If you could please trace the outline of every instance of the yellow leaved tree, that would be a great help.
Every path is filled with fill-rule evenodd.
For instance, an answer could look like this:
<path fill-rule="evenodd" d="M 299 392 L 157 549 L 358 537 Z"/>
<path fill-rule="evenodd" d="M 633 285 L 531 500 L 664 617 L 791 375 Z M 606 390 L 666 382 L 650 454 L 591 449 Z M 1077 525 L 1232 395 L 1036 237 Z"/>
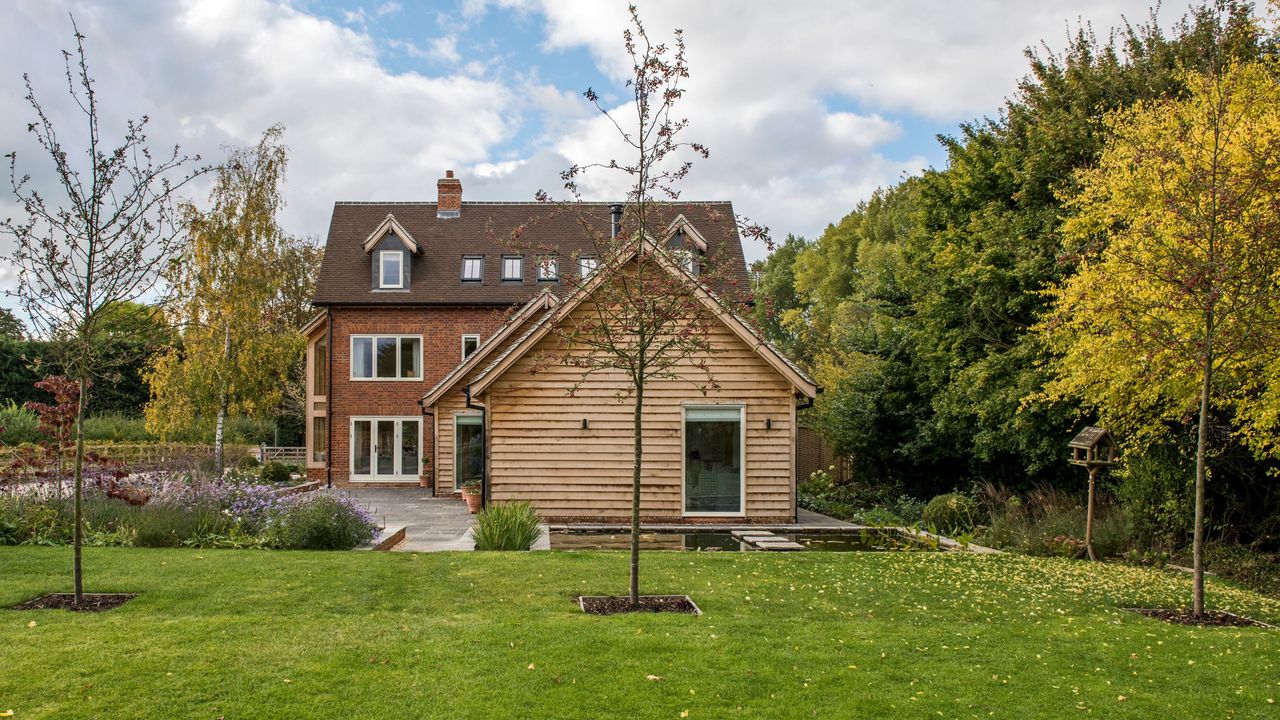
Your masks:
<path fill-rule="evenodd" d="M 1103 424 L 1127 438 L 1130 453 L 1162 438 L 1172 427 L 1197 422 L 1193 614 L 1203 614 L 1203 518 L 1209 432 L 1215 417 L 1232 419 L 1234 431 L 1257 449 L 1274 446 L 1260 436 L 1266 431 L 1242 412 L 1261 391 L 1256 377 L 1274 358 L 1280 333 L 1280 90 L 1275 67 L 1245 63 L 1185 77 L 1186 94 L 1181 98 L 1142 103 L 1106 118 L 1109 138 L 1097 166 L 1079 172 L 1080 192 L 1067 202 L 1071 214 L 1064 223 L 1066 242 L 1081 250 L 1080 271 L 1051 292 L 1056 304 L 1038 329 L 1057 355 L 1051 363 L 1054 378 L 1045 390 L 1051 398 L 1076 397 L 1095 410 Z"/>

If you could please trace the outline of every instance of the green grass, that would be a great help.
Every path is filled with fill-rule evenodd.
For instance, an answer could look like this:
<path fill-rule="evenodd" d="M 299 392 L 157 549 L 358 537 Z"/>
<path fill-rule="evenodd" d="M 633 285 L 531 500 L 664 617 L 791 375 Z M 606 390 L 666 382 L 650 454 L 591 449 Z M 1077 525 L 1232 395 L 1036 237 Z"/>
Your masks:
<path fill-rule="evenodd" d="M 583 616 L 571 599 L 581 593 L 616 593 L 625 587 L 626 555 L 619 553 L 329 553 L 88 548 L 86 563 L 89 590 L 141 592 L 125 606 L 101 615 L 0 610 L 0 713 L 12 708 L 15 718 L 350 718 L 405 717 L 482 718 L 697 718 L 1004 717 L 1276 717 L 1280 710 L 1280 630 L 1177 627 L 1122 611 L 1124 606 L 1183 604 L 1190 589 L 1186 577 L 1147 569 L 1025 557 L 917 553 L 646 553 L 642 567 L 647 592 L 689 592 L 706 615 Z M 66 587 L 70 553 L 65 548 L 0 548 L 0 606 Z M 1280 622 L 1280 601 L 1213 583 L 1211 604 Z"/>

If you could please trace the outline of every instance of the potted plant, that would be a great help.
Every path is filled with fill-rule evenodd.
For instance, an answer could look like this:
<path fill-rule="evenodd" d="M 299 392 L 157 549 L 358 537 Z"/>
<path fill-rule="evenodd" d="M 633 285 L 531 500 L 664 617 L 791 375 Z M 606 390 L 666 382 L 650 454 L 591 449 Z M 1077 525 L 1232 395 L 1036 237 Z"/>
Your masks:
<path fill-rule="evenodd" d="M 481 507 L 482 497 L 482 483 L 478 480 L 472 480 L 463 484 L 461 489 L 462 495 L 466 502 L 468 509 L 471 514 L 477 513 Z"/>
<path fill-rule="evenodd" d="M 431 468 L 431 459 L 425 456 L 422 460 L 422 470 L 418 479 L 421 488 L 429 488 L 431 484 L 430 472 Z"/>

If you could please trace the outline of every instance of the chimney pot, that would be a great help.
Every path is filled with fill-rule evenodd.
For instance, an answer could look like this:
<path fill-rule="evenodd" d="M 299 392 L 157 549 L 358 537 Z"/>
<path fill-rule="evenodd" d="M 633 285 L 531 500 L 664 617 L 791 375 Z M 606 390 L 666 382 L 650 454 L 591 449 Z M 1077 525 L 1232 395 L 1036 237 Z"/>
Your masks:
<path fill-rule="evenodd" d="M 448 219 L 460 217 L 462 197 L 462 186 L 460 180 L 454 178 L 454 170 L 447 170 L 445 176 L 437 181 L 437 217 L 441 219 Z"/>

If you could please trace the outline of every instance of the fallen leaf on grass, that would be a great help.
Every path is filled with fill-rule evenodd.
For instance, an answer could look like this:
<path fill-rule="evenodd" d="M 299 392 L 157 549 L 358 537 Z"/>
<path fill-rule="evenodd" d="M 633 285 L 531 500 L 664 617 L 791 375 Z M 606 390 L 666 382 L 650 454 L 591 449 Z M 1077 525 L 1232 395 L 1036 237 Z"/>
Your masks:
<path fill-rule="evenodd" d="M 11 709 L 0 713 L 0 717 L 13 717 L 15 712 Z"/>
<path fill-rule="evenodd" d="M 32 628 L 36 627 L 38 623 L 33 620 L 29 622 L 28 621 L 27 626 L 28 628 Z"/>
<path fill-rule="evenodd" d="M 530 663 L 527 668 L 529 670 L 533 670 L 535 669 L 535 665 L 534 663 Z"/>
<path fill-rule="evenodd" d="M 646 675 L 646 679 L 650 681 L 660 681 L 664 679 L 662 676 L 653 675 L 653 674 Z"/>

